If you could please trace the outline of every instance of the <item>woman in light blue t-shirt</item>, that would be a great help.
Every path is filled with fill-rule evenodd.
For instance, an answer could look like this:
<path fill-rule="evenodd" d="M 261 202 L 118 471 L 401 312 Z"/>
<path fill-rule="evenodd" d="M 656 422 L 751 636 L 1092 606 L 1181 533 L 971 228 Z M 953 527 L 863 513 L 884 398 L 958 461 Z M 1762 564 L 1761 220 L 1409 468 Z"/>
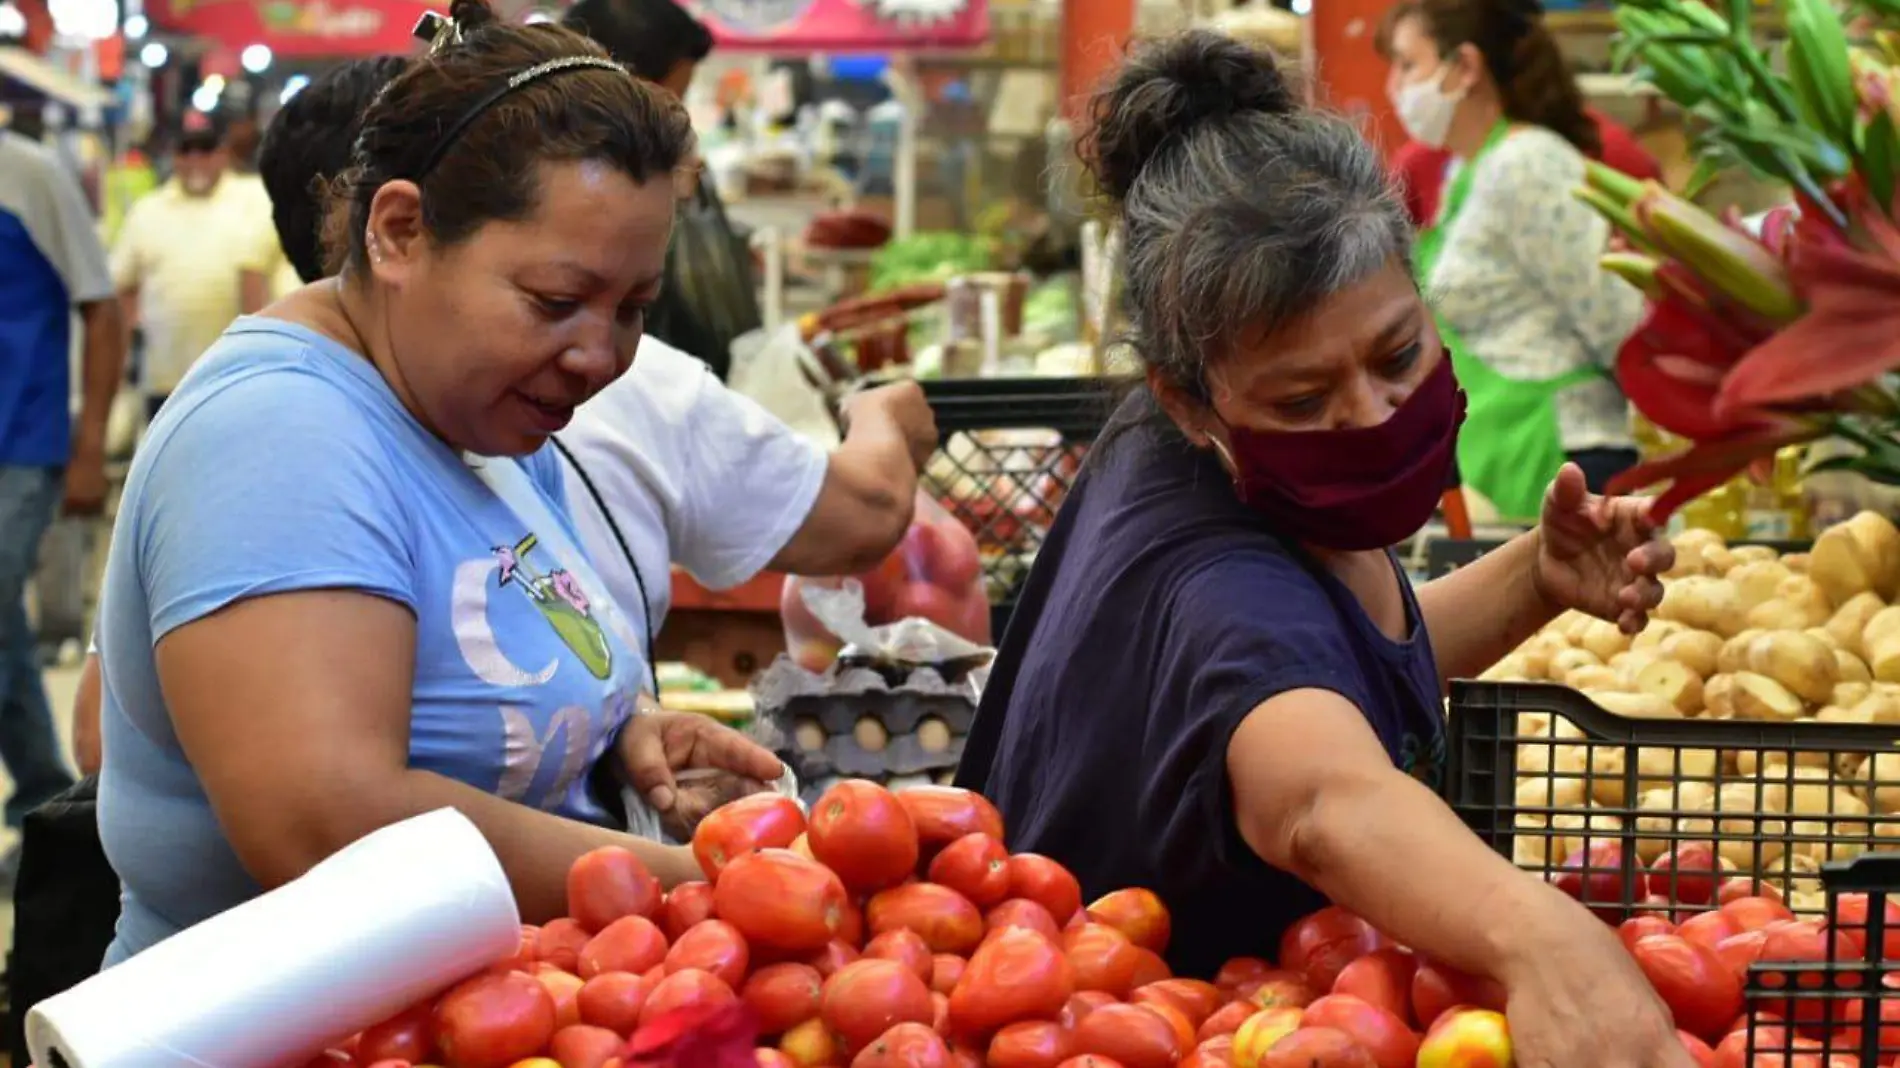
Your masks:
<path fill-rule="evenodd" d="M 134 462 L 115 530 L 98 628 L 103 684 L 100 833 L 126 891 L 110 964 L 301 873 L 366 832 L 421 812 L 452 805 L 474 819 L 496 850 L 531 923 L 564 912 L 564 872 L 580 853 L 612 843 L 635 849 L 666 885 L 702 876 L 688 852 L 621 834 L 608 812 L 627 767 L 676 741 L 655 736 L 665 719 L 632 716 L 645 673 L 628 628 L 576 546 L 556 462 L 544 445 L 579 405 L 628 369 L 664 265 L 679 172 L 691 157 L 691 129 L 678 101 L 629 77 L 582 37 L 553 27 L 500 25 L 479 0 L 459 0 L 430 57 L 392 82 L 372 107 L 330 216 L 342 273 L 233 326 L 175 391 Z M 700 752 L 663 754 L 675 766 L 699 762 L 768 781 L 781 771 L 769 753 L 729 735 L 691 735 Z"/>

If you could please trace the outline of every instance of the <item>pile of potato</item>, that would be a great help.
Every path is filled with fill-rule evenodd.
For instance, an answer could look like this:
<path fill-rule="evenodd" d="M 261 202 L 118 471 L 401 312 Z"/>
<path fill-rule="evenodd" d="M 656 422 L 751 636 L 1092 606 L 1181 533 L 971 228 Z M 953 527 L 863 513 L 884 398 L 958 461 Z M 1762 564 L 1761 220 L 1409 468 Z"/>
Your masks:
<path fill-rule="evenodd" d="M 1822 534 L 1809 554 L 1781 556 L 1764 547 L 1729 547 L 1715 534 L 1695 530 L 1676 537 L 1677 567 L 1665 578 L 1665 599 L 1647 629 L 1632 638 L 1610 624 L 1571 612 L 1553 622 L 1485 674 L 1488 680 L 1561 682 L 1617 715 L 1649 719 L 1704 718 L 1787 724 L 1815 722 L 1900 725 L 1900 539 L 1900 529 L 1878 513 L 1864 513 Z M 1572 723 L 1548 715 L 1520 715 L 1517 802 L 1520 812 L 1516 859 L 1523 865 L 1552 868 L 1583 847 L 1583 833 L 1619 832 L 1633 819 L 1638 852 L 1646 863 L 1663 854 L 1678 837 L 1724 836 L 1718 851 L 1738 871 L 1759 873 L 1796 899 L 1815 900 L 1819 862 L 1858 854 L 1889 838 L 1900 849 L 1900 751 L 1875 757 L 1775 750 L 1640 750 L 1636 796 L 1627 796 L 1624 747 L 1587 743 Z"/>

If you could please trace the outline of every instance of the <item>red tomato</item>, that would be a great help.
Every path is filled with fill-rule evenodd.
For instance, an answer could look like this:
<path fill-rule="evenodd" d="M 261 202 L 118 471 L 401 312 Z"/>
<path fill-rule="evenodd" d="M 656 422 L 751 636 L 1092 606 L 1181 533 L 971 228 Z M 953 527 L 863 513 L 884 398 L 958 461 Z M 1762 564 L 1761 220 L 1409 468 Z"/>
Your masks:
<path fill-rule="evenodd" d="M 555 1006 L 557 1029 L 581 1023 L 578 1006 L 578 995 L 584 984 L 580 978 L 568 972 L 544 964 L 538 965 L 533 975 L 548 992 Z"/>
<path fill-rule="evenodd" d="M 1379 1068 L 1413 1068 L 1418 1056 L 1419 1040 L 1402 1018 L 1384 1009 L 1351 995 L 1333 994 L 1321 998 L 1305 1009 L 1301 1022 L 1302 1028 L 1330 1028 L 1343 1032 L 1368 1052 Z"/>
<path fill-rule="evenodd" d="M 1734 976 L 1745 981 L 1749 966 L 1759 959 L 1766 945 L 1767 931 L 1758 929 L 1740 932 L 1723 939 L 1715 948 L 1718 957 Z"/>
<path fill-rule="evenodd" d="M 1868 895 L 1860 893 L 1843 893 L 1836 899 L 1831 916 L 1830 926 L 1838 931 L 1852 934 L 1859 944 L 1864 945 L 1870 936 L 1871 921 Z M 1884 926 L 1882 940 L 1882 959 L 1889 962 L 1900 961 L 1900 903 L 1888 896 L 1884 905 Z"/>
<path fill-rule="evenodd" d="M 1120 1062 L 1104 1055 L 1090 1054 L 1085 1054 L 1078 1056 L 1072 1057 L 1062 1063 L 1058 1068 L 1126 1068 Z"/>
<path fill-rule="evenodd" d="M 1781 1027 L 1757 1027 L 1754 1039 L 1755 1054 L 1751 1068 L 1823 1068 L 1823 1062 L 1817 1054 L 1823 1048 L 1819 1042 L 1789 1033 Z M 1729 1033 L 1714 1049 L 1714 1062 L 1718 1068 L 1741 1068 L 1748 1063 L 1749 1033 L 1745 1028 Z"/>
<path fill-rule="evenodd" d="M 1216 986 L 1231 992 L 1247 981 L 1262 977 L 1275 970 L 1270 963 L 1262 959 L 1253 957 L 1237 957 L 1230 959 L 1222 965 L 1214 980 Z"/>
<path fill-rule="evenodd" d="M 673 973 L 660 980 L 650 991 L 641 1012 L 639 1023 L 641 1027 L 668 1013 L 688 1008 L 713 1007 L 730 1003 L 738 998 L 729 985 L 710 973 L 693 968 Z"/>
<path fill-rule="evenodd" d="M 917 933 L 905 927 L 886 931 L 874 937 L 864 950 L 863 957 L 892 960 L 902 964 L 918 974 L 927 984 L 931 981 L 934 971 L 934 959 L 930 948 Z"/>
<path fill-rule="evenodd" d="M 1058 1021 L 1065 1029 L 1073 1031 L 1080 1021 L 1096 1008 L 1119 1002 L 1114 996 L 1100 991 L 1078 991 L 1065 1004 L 1058 1016 Z"/>
<path fill-rule="evenodd" d="M 1197 1044 L 1195 1025 L 1185 1013 L 1175 1006 L 1164 1001 L 1133 1002 L 1159 1015 L 1168 1023 L 1174 1031 L 1182 1049 L 1191 1051 Z"/>
<path fill-rule="evenodd" d="M 1009 927 L 1023 927 L 1042 933 L 1053 940 L 1059 940 L 1063 929 L 1041 905 L 1026 899 L 1016 898 L 1005 901 L 989 911 L 985 918 L 986 931 L 992 932 Z"/>
<path fill-rule="evenodd" d="M 1597 840 L 1584 851 L 1571 853 L 1552 881 L 1557 888 L 1573 898 L 1590 906 L 1602 918 L 1611 923 L 1621 922 L 1623 905 L 1643 895 L 1631 892 L 1643 881 L 1640 867 L 1628 874 L 1624 870 L 1625 856 L 1621 841 Z"/>
<path fill-rule="evenodd" d="M 1213 984 L 1198 980 L 1172 978 L 1139 986 L 1129 998 L 1132 1003 L 1150 1003 L 1158 1000 L 1177 1008 L 1188 1017 L 1196 1028 L 1224 1004 L 1226 997 Z"/>
<path fill-rule="evenodd" d="M 1215 1037 L 1234 1034 L 1247 1019 L 1260 1010 L 1251 1001 L 1234 1001 L 1224 1005 L 1206 1019 L 1197 1031 L 1197 1039 L 1203 1044 Z"/>
<path fill-rule="evenodd" d="M 1762 929 L 1775 922 L 1795 919 L 1794 913 L 1778 900 L 1757 896 L 1745 896 L 1727 900 L 1718 910 L 1739 931 L 1748 931 Z"/>
<path fill-rule="evenodd" d="M 1326 991 L 1331 989 L 1341 970 L 1354 959 L 1379 947 L 1382 939 L 1363 919 L 1338 906 L 1328 906 L 1296 922 L 1281 935 L 1280 967 L 1299 972 L 1316 991 Z"/>
<path fill-rule="evenodd" d="M 387 1060 L 401 1060 L 416 1064 L 428 1064 L 436 1052 L 432 1031 L 434 1008 L 433 1003 L 422 1003 L 405 1010 L 362 1032 L 356 1044 L 354 1059 L 365 1065 Z"/>
<path fill-rule="evenodd" d="M 1054 1068 L 1067 1058 L 1072 1048 L 1072 1036 L 1058 1024 L 1045 1021 L 1025 1021 L 1004 1026 L 989 1043 L 986 1061 L 988 1068 Z"/>
<path fill-rule="evenodd" d="M 1723 881 L 1718 888 L 1716 899 L 1717 906 L 1723 906 L 1744 898 L 1759 897 L 1774 902 L 1782 902 L 1784 898 L 1781 892 L 1773 885 L 1752 877 L 1734 876 Z"/>
<path fill-rule="evenodd" d="M 973 956 L 950 996 L 950 1023 L 955 1034 L 986 1035 L 1003 1026 L 1023 1020 L 1055 1018 L 1075 990 L 1075 974 L 1068 960 L 1052 942 L 1037 933 L 1019 929 L 1007 929 L 982 945 Z"/>
<path fill-rule="evenodd" d="M 907 927 L 920 935 L 933 952 L 967 954 L 982 941 L 984 930 L 982 917 L 969 901 L 950 889 L 931 883 L 911 883 L 880 892 L 869 900 L 866 913 L 869 928 L 875 934 Z"/>
<path fill-rule="evenodd" d="M 761 1047 L 754 1051 L 756 1063 L 756 1068 L 798 1068 L 797 1063 L 779 1049 L 767 1047 Z"/>
<path fill-rule="evenodd" d="M 932 990 L 931 997 L 933 1008 L 932 1029 L 938 1033 L 947 1037 L 950 1033 L 949 1018 L 949 996 Z"/>
<path fill-rule="evenodd" d="M 547 963 L 571 972 L 578 972 L 580 954 L 593 935 L 575 920 L 563 917 L 553 920 L 539 928 L 537 939 L 536 956 L 538 962 Z"/>
<path fill-rule="evenodd" d="M 695 858 L 716 888 L 725 867 L 743 855 L 766 849 L 784 850 L 807 829 L 804 814 L 795 801 L 780 794 L 768 792 L 748 795 L 717 808 L 703 819 L 694 830 L 692 847 Z"/>
<path fill-rule="evenodd" d="M 911 969 L 895 961 L 867 958 L 848 964 L 824 983 L 821 994 L 820 1018 L 840 1040 L 846 1053 L 853 1055 L 898 1023 L 911 1022 L 929 1026 L 934 1014 L 929 990 Z"/>
<path fill-rule="evenodd" d="M 1833 939 L 1815 921 L 1802 921 L 1766 927 L 1759 964 L 1783 962 L 1812 964 L 1835 960 L 1855 960 L 1864 958 L 1864 949 L 1854 932 L 1843 930 L 1833 932 Z M 1849 1004 L 1810 997 L 1778 1000 L 1758 999 L 1756 1007 L 1802 1024 L 1827 1026 L 1855 1022 Z M 1827 984 L 1827 979 L 1816 971 L 1770 974 L 1784 984 L 1802 990 L 1822 990 Z M 1850 981 L 1838 985 L 1852 985 Z"/>
<path fill-rule="evenodd" d="M 1742 983 L 1714 951 L 1671 934 L 1645 936 L 1632 947 L 1632 955 L 1657 993 L 1669 1007 L 1679 1028 L 1701 1037 L 1717 1037 L 1743 1008 Z"/>
<path fill-rule="evenodd" d="M 1066 868 L 1052 859 L 1035 854 L 1024 853 L 1011 856 L 1007 862 L 1011 897 L 1028 899 L 1042 905 L 1058 925 L 1067 923 L 1081 908 L 1081 891 L 1078 881 Z"/>
<path fill-rule="evenodd" d="M 828 978 L 846 965 L 860 959 L 860 953 L 853 947 L 839 940 L 833 940 L 817 953 L 808 958 L 807 963 L 817 970 L 821 977 Z"/>
<path fill-rule="evenodd" d="M 854 948 L 864 945 L 866 922 L 863 910 L 858 904 L 847 896 L 843 918 L 836 936 L 838 940 Z"/>
<path fill-rule="evenodd" d="M 815 1017 L 789 1030 L 781 1039 L 779 1049 L 801 1068 L 828 1068 L 842 1063 L 843 1052 L 837 1040 L 821 1018 Z"/>
<path fill-rule="evenodd" d="M 660 883 L 633 851 L 617 846 L 606 846 L 594 850 L 577 859 L 569 870 L 566 883 L 569 915 L 588 931 L 597 933 L 616 920 L 628 915 L 653 916 L 662 901 Z"/>
<path fill-rule="evenodd" d="M 1131 982 L 1131 987 L 1141 987 L 1172 978 L 1173 974 L 1166 962 L 1158 955 L 1146 949 L 1136 947 L 1137 963 Z"/>
<path fill-rule="evenodd" d="M 971 833 L 983 833 L 1000 841 L 1006 840 L 1002 817 L 994 805 L 980 795 L 963 789 L 944 786 L 914 786 L 897 792 L 896 797 L 913 821 L 923 853 L 928 856 L 959 838 Z"/>
<path fill-rule="evenodd" d="M 1690 905 L 1705 905 L 1713 902 L 1720 884 L 1733 867 L 1720 857 L 1710 842 L 1684 842 L 1659 857 L 1651 866 L 1645 881 L 1646 893 L 1674 902 Z"/>
<path fill-rule="evenodd" d="M 1135 973 L 1142 963 L 1139 950 L 1120 931 L 1104 925 L 1089 923 L 1063 933 L 1062 946 L 1074 970 L 1075 986 L 1080 990 L 1099 990 L 1119 998 L 1127 995 L 1134 986 Z"/>
<path fill-rule="evenodd" d="M 943 849 L 929 864 L 928 881 L 945 886 L 961 894 L 979 908 L 990 908 L 999 904 L 1008 896 L 1011 886 L 1008 852 L 1000 841 L 986 834 L 974 833 L 959 838 Z"/>
<path fill-rule="evenodd" d="M 1234 1042 L 1232 1034 L 1222 1034 L 1203 1041 L 1180 1062 L 1179 1068 L 1234 1068 L 1233 1050 Z"/>
<path fill-rule="evenodd" d="M 682 934 L 665 955 L 664 965 L 668 974 L 687 969 L 700 969 L 711 973 L 735 989 L 743 982 L 749 967 L 749 950 L 743 935 L 732 925 L 721 920 L 709 919 L 698 924 Z"/>
<path fill-rule="evenodd" d="M 1297 1007 L 1302 1009 L 1320 996 L 1299 973 L 1288 971 L 1269 971 L 1256 978 L 1245 981 L 1233 992 L 1236 996 L 1251 1003 L 1261 1010 L 1282 1007 Z"/>
<path fill-rule="evenodd" d="M 1461 1005 L 1503 1012 L 1506 1005 L 1506 994 L 1501 985 L 1491 980 L 1466 974 L 1449 966 L 1421 959 L 1413 979 L 1411 991 L 1412 1017 L 1423 1030 L 1428 1030 L 1447 1010 Z"/>
<path fill-rule="evenodd" d="M 703 921 L 713 917 L 713 889 L 711 883 L 703 881 L 693 881 L 676 885 L 663 899 L 659 914 L 660 926 L 669 941 L 677 940 L 686 930 Z"/>
<path fill-rule="evenodd" d="M 740 995 L 757 1016 L 760 1033 L 768 1035 L 784 1034 L 800 1024 L 818 1016 L 823 979 L 815 968 L 803 963 L 780 963 L 761 968 L 745 982 Z"/>
<path fill-rule="evenodd" d="M 1074 1031 L 1074 1048 L 1079 1053 L 1108 1057 L 1129 1068 L 1172 1068 L 1184 1051 L 1174 1028 L 1165 1018 L 1146 1007 L 1116 1003 L 1102 1006 L 1091 1012 L 1079 1022 Z"/>
<path fill-rule="evenodd" d="M 1377 950 L 1348 964 L 1340 973 L 1332 989 L 1332 993 L 1351 995 L 1387 1011 L 1402 1021 L 1411 1021 L 1411 988 L 1418 965 L 1417 958 L 1408 951 L 1393 946 Z"/>
<path fill-rule="evenodd" d="M 521 928 L 520 940 L 516 954 L 512 957 L 495 965 L 498 970 L 514 970 L 527 971 L 540 960 L 538 954 L 540 931 L 539 926 L 523 924 Z"/>
<path fill-rule="evenodd" d="M 819 950 L 837 935 L 849 904 L 843 884 L 828 868 L 783 849 L 769 848 L 739 856 L 724 867 L 715 885 L 715 909 L 720 918 L 734 925 L 749 943 L 788 951 Z M 732 805 L 714 811 L 708 822 Z"/>
<path fill-rule="evenodd" d="M 1686 940 L 1714 948 L 1723 940 L 1739 931 L 1728 918 L 1719 911 L 1708 911 L 1691 916 L 1682 922 L 1675 932 Z"/>
<path fill-rule="evenodd" d="M 1260 1060 L 1260 1068 L 1387 1068 L 1349 1034 L 1332 1028 L 1304 1026 L 1275 1043 Z"/>
<path fill-rule="evenodd" d="M 584 982 L 576 1000 L 582 1023 L 604 1028 L 624 1036 L 630 1035 L 637 1025 L 641 1010 L 653 985 L 641 976 L 622 972 L 609 972 L 597 976 Z"/>
<path fill-rule="evenodd" d="M 622 1037 L 604 1028 L 582 1024 L 566 1026 L 555 1033 L 549 1042 L 548 1055 L 564 1068 L 602 1068 L 608 1061 L 618 1057 L 625 1042 Z"/>
<path fill-rule="evenodd" d="M 876 1038 L 853 1058 L 850 1068 L 950 1068 L 950 1053 L 942 1038 L 925 1024 L 905 1022 L 894 1026 Z"/>
<path fill-rule="evenodd" d="M 966 962 L 964 958 L 951 954 L 935 954 L 932 959 L 932 969 L 930 983 L 933 991 L 947 995 L 952 991 L 966 969 Z"/>
<path fill-rule="evenodd" d="M 1699 1068 L 1714 1068 L 1714 1051 L 1709 1045 L 1696 1036 L 1682 1030 L 1678 1030 L 1678 1036 L 1687 1051 L 1696 1062 Z"/>
<path fill-rule="evenodd" d="M 1626 921 L 1617 928 L 1619 938 L 1627 948 L 1633 948 L 1635 944 L 1643 938 L 1653 935 L 1672 935 L 1677 933 L 1676 928 L 1669 921 L 1653 916 L 1637 916 Z"/>
<path fill-rule="evenodd" d="M 586 980 L 607 972 L 643 973 L 666 960 L 668 949 L 665 936 L 653 922 L 641 916 L 631 915 L 614 921 L 585 944 L 580 951 L 575 972 Z"/>
<path fill-rule="evenodd" d="M 1150 890 L 1139 888 L 1130 888 L 1111 892 L 1087 906 L 1087 914 L 1093 922 L 1103 923 L 1119 930 L 1138 946 L 1158 954 L 1166 953 L 1171 931 L 1171 918 L 1168 910 L 1159 897 Z"/>
<path fill-rule="evenodd" d="M 555 1006 L 545 987 L 535 979 L 519 973 L 481 975 L 453 987 L 435 1007 L 436 1042 L 447 1063 L 460 1068 L 503 1068 L 540 1052 L 555 1031 Z"/>
<path fill-rule="evenodd" d="M 813 807 L 806 839 L 814 857 L 837 873 L 852 894 L 868 894 L 901 882 L 916 870 L 919 854 L 918 832 L 909 812 L 896 796 L 882 786 L 862 780 L 847 780 L 828 788 Z"/>

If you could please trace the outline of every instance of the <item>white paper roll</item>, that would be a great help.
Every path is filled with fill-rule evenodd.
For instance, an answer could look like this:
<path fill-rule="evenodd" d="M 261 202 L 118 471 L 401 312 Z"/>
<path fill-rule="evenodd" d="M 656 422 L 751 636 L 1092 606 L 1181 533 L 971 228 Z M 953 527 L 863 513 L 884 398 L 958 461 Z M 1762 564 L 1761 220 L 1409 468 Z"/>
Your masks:
<path fill-rule="evenodd" d="M 48 1068 L 267 1068 L 299 1065 L 324 1049 L 518 950 L 520 920 L 507 879 L 493 852 L 473 823 L 453 809 L 442 809 L 369 834 L 286 885 L 195 926 L 35 1007 L 25 1023 L 33 1064 Z"/>

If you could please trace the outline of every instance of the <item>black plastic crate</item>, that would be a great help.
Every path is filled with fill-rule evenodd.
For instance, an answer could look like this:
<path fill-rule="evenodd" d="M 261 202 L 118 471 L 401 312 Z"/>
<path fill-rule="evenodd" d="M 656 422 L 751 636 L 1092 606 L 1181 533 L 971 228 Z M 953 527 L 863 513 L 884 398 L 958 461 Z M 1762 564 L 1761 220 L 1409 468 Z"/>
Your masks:
<path fill-rule="evenodd" d="M 1459 681 L 1452 684 L 1444 796 L 1469 827 L 1501 854 L 1557 883 L 1613 922 L 1637 908 L 1665 910 L 1679 918 L 1713 907 L 1721 885 L 1735 879 L 1734 893 L 1753 892 L 1765 883 L 1797 913 L 1820 914 L 1826 907 L 1820 873 L 1825 863 L 1900 846 L 1900 726 L 1695 719 L 1634 719 L 1611 713 L 1574 690 L 1551 684 Z"/>
<path fill-rule="evenodd" d="M 1439 578 L 1473 562 L 1506 543 L 1508 539 L 1498 538 L 1474 538 L 1468 539 L 1438 538 L 1430 541 L 1426 548 L 1426 572 L 1429 579 Z M 1771 548 L 1781 555 L 1809 552 L 1812 541 L 1744 540 L 1728 543 L 1731 547 L 1754 546 Z"/>
<path fill-rule="evenodd" d="M 943 438 L 923 478 L 924 488 L 975 536 L 984 562 L 986 587 L 993 607 L 993 635 L 1000 639 L 1022 581 L 1081 466 L 1084 454 L 1102 429 L 1115 404 L 1112 382 L 1099 378 L 1022 378 L 930 381 L 922 384 Z"/>

